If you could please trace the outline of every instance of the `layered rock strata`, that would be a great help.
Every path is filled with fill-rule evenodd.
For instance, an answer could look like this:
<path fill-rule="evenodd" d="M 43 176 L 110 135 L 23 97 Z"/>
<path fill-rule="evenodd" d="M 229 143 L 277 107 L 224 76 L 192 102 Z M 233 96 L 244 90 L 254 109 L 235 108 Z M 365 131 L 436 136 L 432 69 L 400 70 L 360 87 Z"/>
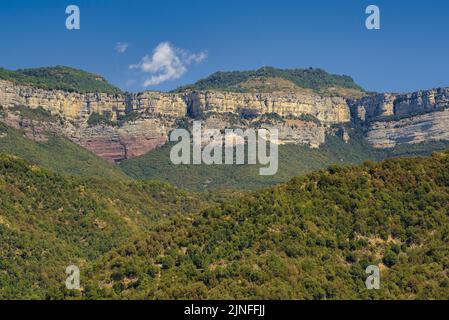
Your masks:
<path fill-rule="evenodd" d="M 350 103 L 352 111 L 354 117 L 364 121 L 371 121 L 383 117 L 389 117 L 393 116 L 400 117 L 404 117 L 421 113 L 436 111 L 449 107 L 449 88 L 441 88 L 425 91 L 419 91 L 414 93 L 400 94 L 384 93 L 365 97 Z"/>
<path fill-rule="evenodd" d="M 265 114 L 276 113 L 283 117 L 297 117 L 303 115 L 309 115 L 319 120 L 324 124 L 334 124 L 350 122 L 350 111 L 345 99 L 338 97 L 322 97 L 316 94 L 256 94 L 224 93 L 212 91 L 204 92 L 164 93 L 151 91 L 113 95 L 102 93 L 83 94 L 56 90 L 51 91 L 27 86 L 17 85 L 7 81 L 0 81 L 0 107 L 12 110 L 16 107 L 23 106 L 33 109 L 42 108 L 61 119 L 60 124 L 33 126 L 48 132 L 58 132 L 111 162 L 116 162 L 142 155 L 167 142 L 170 131 L 177 127 L 177 121 L 186 117 L 206 117 L 210 114 L 222 114 L 220 121 L 215 123 L 217 130 L 236 125 L 225 116 L 230 113 L 235 115 L 239 124 L 252 126 L 250 123 L 241 122 L 241 118 L 248 116 L 257 118 Z M 318 147 L 324 142 L 327 126 L 303 122 L 295 124 L 278 123 L 281 142 L 307 144 L 313 147 Z M 30 138 L 45 139 L 45 135 L 32 133 L 27 121 L 13 112 L 8 121 L 11 126 L 24 129 Z M 94 113 L 110 120 L 107 124 L 89 125 L 89 119 Z"/>
<path fill-rule="evenodd" d="M 323 123 L 344 123 L 350 121 L 350 113 L 346 99 L 339 97 L 324 97 L 314 94 L 269 94 L 237 93 L 207 92 L 193 92 L 184 97 L 188 106 L 189 114 L 196 116 L 207 112 L 230 113 L 244 115 L 256 116 L 271 113 L 276 113 L 282 117 L 291 116 L 299 116 L 305 114 L 311 115 L 315 117 Z"/>
<path fill-rule="evenodd" d="M 7 112 L 0 120 L 11 126 L 22 129 L 29 138 L 44 142 L 47 133 L 59 133 L 111 162 L 117 162 L 142 155 L 166 143 L 171 130 L 176 129 L 181 121 L 191 122 L 194 117 L 204 119 L 206 127 L 217 129 L 260 126 L 279 129 L 280 143 L 304 144 L 318 149 L 325 141 L 326 134 L 335 133 L 335 125 L 341 126 L 340 135 L 346 143 L 350 140 L 348 132 L 343 128 L 344 124 L 356 119 L 366 124 L 366 140 L 378 148 L 390 148 L 400 144 L 437 140 L 449 140 L 448 129 L 449 88 L 437 89 L 407 94 L 396 94 L 388 93 L 372 95 L 351 102 L 341 97 L 321 96 L 313 92 L 280 93 L 239 93 L 208 91 L 200 92 L 166 93 L 150 91 L 139 93 L 112 94 L 98 93 L 83 94 L 56 90 L 45 90 L 0 80 L 0 107 Z M 52 123 L 36 123 L 14 111 L 20 105 L 32 109 L 43 108 L 60 120 Z M 96 113 L 108 122 L 95 124 L 88 120 Z M 278 114 L 280 119 L 265 122 L 265 115 Z"/>
<path fill-rule="evenodd" d="M 449 96 L 449 88 L 440 88 L 431 90 L 405 94 L 381 94 L 363 98 L 350 103 L 351 109 L 354 117 L 366 123 L 367 127 L 366 138 L 368 142 L 377 148 L 391 148 L 403 144 L 414 144 L 429 141 L 449 140 Z"/>
<path fill-rule="evenodd" d="M 392 148 L 401 144 L 416 144 L 429 141 L 449 141 L 449 109 L 438 111 L 408 118 L 397 121 L 388 121 L 390 122 L 381 121 L 375 122 L 370 125 L 366 137 L 367 141 L 375 147 L 378 148 Z"/>

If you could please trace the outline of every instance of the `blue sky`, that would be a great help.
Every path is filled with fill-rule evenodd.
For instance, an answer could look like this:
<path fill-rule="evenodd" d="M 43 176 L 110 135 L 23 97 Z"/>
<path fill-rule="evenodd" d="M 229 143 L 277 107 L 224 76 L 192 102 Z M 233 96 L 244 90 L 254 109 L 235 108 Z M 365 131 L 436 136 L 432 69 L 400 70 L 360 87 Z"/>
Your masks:
<path fill-rule="evenodd" d="M 0 4 L 0 66 L 10 69 L 56 65 L 68 65 L 103 75 L 112 83 L 127 91 L 156 90 L 169 90 L 183 84 L 191 83 L 218 70 L 247 70 L 267 66 L 286 68 L 319 67 L 333 73 L 350 75 L 367 90 L 403 92 L 449 85 L 449 2 L 444 0 L 411 1 L 318 0 L 310 1 L 288 0 L 147 0 L 94 0 L 50 1 L 2 0 Z M 158 64 L 152 57 L 156 46 L 164 44 L 158 48 L 178 59 L 167 78 L 163 76 L 167 70 L 157 70 Z M 365 28 L 365 8 L 371 3 L 381 8 L 381 30 L 370 31 Z M 69 31 L 65 28 L 65 8 L 71 4 L 78 5 L 81 11 L 81 30 Z M 127 44 L 126 51 L 121 53 L 116 50 L 117 43 Z M 174 79 L 155 84 L 176 75 Z"/>

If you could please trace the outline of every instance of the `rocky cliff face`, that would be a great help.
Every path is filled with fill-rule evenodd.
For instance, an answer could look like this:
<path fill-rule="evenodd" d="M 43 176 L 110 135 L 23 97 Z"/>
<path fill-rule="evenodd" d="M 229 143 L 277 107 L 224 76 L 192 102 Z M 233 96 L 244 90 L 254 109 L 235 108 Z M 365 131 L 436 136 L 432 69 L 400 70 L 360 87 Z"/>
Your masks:
<path fill-rule="evenodd" d="M 199 115 L 207 112 L 230 113 L 234 113 L 242 115 L 253 115 L 257 116 L 269 113 L 276 113 L 283 117 L 290 116 L 299 116 L 305 114 L 311 115 L 315 117 L 323 123 L 344 123 L 350 121 L 350 113 L 346 99 L 339 97 L 324 97 L 314 94 L 265 94 L 241 93 L 202 92 L 193 92 L 184 96 L 188 106 L 189 113 L 193 115 Z"/>
<path fill-rule="evenodd" d="M 33 109 L 39 107 L 41 107 L 49 111 L 53 114 L 62 116 L 70 120 L 81 121 L 86 120 L 90 114 L 94 113 L 110 115 L 113 121 L 133 111 L 140 112 L 146 112 L 150 114 L 158 114 L 169 116 L 181 117 L 185 115 L 186 111 L 186 106 L 181 95 L 160 93 L 158 92 L 147 92 L 136 94 L 114 95 L 102 93 L 93 93 L 89 94 L 71 93 L 58 90 L 50 91 L 27 86 L 15 85 L 7 81 L 0 80 L 0 103 L 3 107 L 26 106 Z"/>
<path fill-rule="evenodd" d="M 207 129 L 228 128 L 238 128 L 244 130 L 248 128 L 253 128 L 257 129 L 262 128 L 271 130 L 272 129 L 277 129 L 279 134 L 279 144 L 298 144 L 307 145 L 313 148 L 319 148 L 324 142 L 325 144 L 326 133 L 332 133 L 328 126 L 315 122 L 296 119 L 269 118 L 265 117 L 256 118 L 249 120 L 242 119 L 238 117 L 217 113 L 216 113 L 205 118 L 203 122 L 203 127 L 206 131 Z"/>
<path fill-rule="evenodd" d="M 114 95 L 101 93 L 93 94 L 84 94 L 67 92 L 56 90 L 51 91 L 13 84 L 7 81 L 0 81 L 0 106 L 8 110 L 21 106 L 33 109 L 40 107 L 51 112 L 53 116 L 59 117 L 61 121 L 55 124 L 36 123 L 30 124 L 28 120 L 13 112 L 2 120 L 10 125 L 25 130 L 31 139 L 45 139 L 45 132 L 58 132 L 104 158 L 114 162 L 142 155 L 167 142 L 170 131 L 177 127 L 178 120 L 191 116 L 204 118 L 211 114 L 223 115 L 214 124 L 214 128 L 221 129 L 237 126 L 251 126 L 253 122 L 244 122 L 241 117 L 251 116 L 256 123 L 259 116 L 270 113 L 276 113 L 283 117 L 297 117 L 303 115 L 310 115 L 321 121 L 322 125 L 300 121 L 294 124 L 284 121 L 275 125 L 279 127 L 281 143 L 300 143 L 318 147 L 324 142 L 328 125 L 350 122 L 350 111 L 345 99 L 337 97 L 324 97 L 314 94 L 257 94 L 223 93 L 214 91 L 202 92 L 166 93 L 148 91 L 135 94 Z M 111 121 L 106 125 L 89 125 L 88 120 L 93 113 L 105 116 Z M 228 113 L 237 115 L 238 121 L 229 121 Z M 274 125 L 268 122 L 267 128 Z"/>
<path fill-rule="evenodd" d="M 353 116 L 367 124 L 367 129 L 366 138 L 374 147 L 381 148 L 390 148 L 400 144 L 414 144 L 428 141 L 449 140 L 449 98 L 449 88 L 442 88 L 437 89 L 406 94 L 381 94 L 363 98 L 357 101 L 350 103 Z"/>
<path fill-rule="evenodd" d="M 96 125 L 98 126 L 83 126 L 76 130 L 76 135 L 71 136 L 72 140 L 102 157 L 113 162 L 119 162 L 123 160 L 143 155 L 165 144 L 168 140 L 169 131 L 176 127 L 174 119 L 169 118 L 165 119 L 151 118 L 153 119 L 141 119 L 118 126 Z"/>
<path fill-rule="evenodd" d="M 377 148 L 392 148 L 401 144 L 415 144 L 430 141 L 437 141 L 444 140 L 449 141 L 449 109 L 441 111 L 437 111 L 396 121 L 378 121 L 371 124 L 367 133 L 366 138 L 368 142 Z"/>
<path fill-rule="evenodd" d="M 147 91 L 142 93 L 135 94 L 113 95 L 100 93 L 88 94 L 70 93 L 56 90 L 51 91 L 25 86 L 15 85 L 7 81 L 0 80 L 0 105 L 7 108 L 20 105 L 33 108 L 41 107 L 56 115 L 60 115 L 71 120 L 82 120 L 94 112 L 100 114 L 109 114 L 112 120 L 116 120 L 121 116 L 134 112 L 155 115 L 177 117 L 181 118 L 188 114 L 198 115 L 210 112 L 252 114 L 259 115 L 267 113 L 277 113 L 282 116 L 299 116 L 303 114 L 312 115 L 324 123 L 342 123 L 350 121 L 350 112 L 345 99 L 340 97 L 324 97 L 314 94 L 295 94 L 285 95 L 232 93 L 210 92 L 189 92 L 177 94 Z"/>
<path fill-rule="evenodd" d="M 405 94 L 398 94 L 386 93 L 365 97 L 350 103 L 353 114 L 355 117 L 363 121 L 367 121 L 376 120 L 376 118 L 393 116 L 402 117 L 420 113 L 435 111 L 449 107 L 449 88 L 441 88 L 431 90 Z"/>
<path fill-rule="evenodd" d="M 351 102 L 341 97 L 320 96 L 312 91 L 290 93 L 236 93 L 212 91 L 175 93 L 147 92 L 114 95 L 102 93 L 82 94 L 55 90 L 51 91 L 13 84 L 7 81 L 0 81 L 0 106 L 7 111 L 0 120 L 11 126 L 22 129 L 30 139 L 44 140 L 48 132 L 63 135 L 111 162 L 117 162 L 142 155 L 167 142 L 170 131 L 178 127 L 180 122 L 191 124 L 194 117 L 205 120 L 205 127 L 215 129 L 261 127 L 278 129 L 280 143 L 306 144 L 314 148 L 320 147 L 325 141 L 326 134 L 339 134 L 348 143 L 349 133 L 342 127 L 353 119 L 357 119 L 365 124 L 367 141 L 377 148 L 388 148 L 405 143 L 416 143 L 432 140 L 448 140 L 449 110 L 449 88 L 424 91 L 408 94 L 392 94 L 388 93 L 368 96 Z M 24 106 L 31 109 L 43 108 L 60 120 L 55 122 L 33 121 L 13 110 L 19 106 Z M 109 120 L 104 124 L 92 124 L 88 119 L 95 113 Z M 266 119 L 269 114 L 279 114 L 278 118 Z"/>
<path fill-rule="evenodd" d="M 94 112 L 101 114 L 110 112 L 112 117 L 116 117 L 117 113 L 124 113 L 126 109 L 126 99 L 122 96 L 99 93 L 86 94 L 72 93 L 57 90 L 49 91 L 32 87 L 12 84 L 11 82 L 0 80 L 0 105 L 6 108 L 18 106 L 25 106 L 34 109 L 38 107 L 42 107 L 55 115 L 60 115 L 71 120 L 79 120 Z"/>

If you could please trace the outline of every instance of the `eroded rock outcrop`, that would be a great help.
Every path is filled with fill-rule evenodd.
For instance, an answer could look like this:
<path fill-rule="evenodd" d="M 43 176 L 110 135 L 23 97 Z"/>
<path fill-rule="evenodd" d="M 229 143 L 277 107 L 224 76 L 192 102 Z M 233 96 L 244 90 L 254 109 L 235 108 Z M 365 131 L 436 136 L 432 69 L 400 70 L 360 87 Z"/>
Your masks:
<path fill-rule="evenodd" d="M 435 141 L 444 140 L 449 141 L 449 109 L 441 111 L 438 111 L 417 116 L 407 118 L 397 121 L 390 121 L 386 122 L 378 121 L 371 124 L 367 133 L 366 138 L 375 148 L 391 148 L 401 144 L 415 144 L 430 141 Z"/>
<path fill-rule="evenodd" d="M 23 129 L 29 138 L 45 140 L 45 132 L 59 133 L 111 162 L 116 162 L 142 155 L 167 142 L 170 131 L 177 127 L 178 120 L 191 116 L 205 118 L 211 119 L 210 114 L 223 115 L 213 124 L 217 130 L 236 126 L 249 127 L 265 114 L 275 113 L 283 117 L 292 118 L 307 114 L 323 123 L 290 120 L 264 124 L 268 128 L 275 126 L 279 129 L 281 143 L 299 143 L 317 147 L 324 143 L 328 125 L 350 122 L 350 111 L 345 99 L 340 97 L 322 97 L 312 92 L 287 94 L 283 93 L 266 94 L 246 93 L 226 93 L 214 91 L 200 92 L 166 93 L 150 91 L 139 93 L 114 94 L 98 93 L 84 94 L 54 90 L 45 90 L 28 86 L 16 85 L 7 81 L 0 80 L 0 107 L 12 111 L 3 121 L 14 127 Z M 50 112 L 52 116 L 58 117 L 60 121 L 50 124 L 35 122 L 31 125 L 26 117 L 21 116 L 13 109 L 22 106 L 32 109 L 41 108 Z M 88 120 L 95 113 L 110 121 L 103 124 L 93 124 Z M 229 114 L 235 114 L 234 121 L 230 121 Z M 248 116 L 254 121 L 242 120 Z"/>
<path fill-rule="evenodd" d="M 449 140 L 449 92 L 449 88 L 441 88 L 437 89 L 406 94 L 381 94 L 363 98 L 350 103 L 352 113 L 355 118 L 366 123 L 367 129 L 366 138 L 375 148 L 391 148 L 401 144 L 414 144 L 428 141 Z"/>
<path fill-rule="evenodd" d="M 274 129 L 278 129 L 278 139 L 280 144 L 298 144 L 307 145 L 313 148 L 318 148 L 325 143 L 326 134 L 331 132 L 329 127 L 320 123 L 295 119 L 287 119 L 277 118 L 273 119 L 264 117 L 256 118 L 250 120 L 246 120 L 236 117 L 223 114 L 215 114 L 207 117 L 203 122 L 203 126 L 204 130 L 221 128 L 220 129 L 230 128 L 234 129 L 238 128 L 243 130 L 250 128 L 260 129 L 261 128 L 270 130 Z"/>
<path fill-rule="evenodd" d="M 253 115 L 257 116 L 269 113 L 276 113 L 283 117 L 290 116 L 299 116 L 305 114 L 311 115 L 325 123 L 344 123 L 350 121 L 350 112 L 346 100 L 341 97 L 324 97 L 314 94 L 283 94 L 227 93 L 213 91 L 209 92 L 193 92 L 186 95 L 185 98 L 188 105 L 189 114 L 196 116 L 209 112 L 228 113 L 234 113 L 244 115 Z"/>
<path fill-rule="evenodd" d="M 101 93 L 84 94 L 67 92 L 56 90 L 50 91 L 27 86 L 15 85 L 10 82 L 0 80 L 0 103 L 3 107 L 26 106 L 30 108 L 42 107 L 55 115 L 59 115 L 71 120 L 84 120 L 93 113 L 108 115 L 113 121 L 132 112 L 163 116 L 182 117 L 187 114 L 196 115 L 212 112 L 262 115 L 268 113 L 276 113 L 282 116 L 299 116 L 303 114 L 310 114 L 325 123 L 342 123 L 350 121 L 350 114 L 346 99 L 339 97 L 325 97 L 314 94 L 263 94 L 241 93 L 224 93 L 215 91 L 205 92 L 167 93 L 148 91 L 142 93 L 117 95 Z"/>
<path fill-rule="evenodd" d="M 127 123 L 121 126 L 108 126 L 104 125 L 90 126 L 83 126 L 77 130 L 76 136 L 72 136 L 72 140 L 102 157 L 114 162 L 119 162 L 123 160 L 143 155 L 163 145 L 167 142 L 169 133 L 175 126 L 175 120 L 170 118 L 164 119 L 152 118 L 154 119 L 141 119 Z"/>
<path fill-rule="evenodd" d="M 205 127 L 214 129 L 259 127 L 279 129 L 280 143 L 304 144 L 318 149 L 325 141 L 327 134 L 337 134 L 347 143 L 350 138 L 344 124 L 356 119 L 366 125 L 366 138 L 374 147 L 387 148 L 406 143 L 416 143 L 432 140 L 449 140 L 449 88 L 437 89 L 407 94 L 395 94 L 389 93 L 370 95 L 357 100 L 349 101 L 342 97 L 322 96 L 310 90 L 266 93 L 240 93 L 209 91 L 189 91 L 178 93 L 165 93 L 150 91 L 139 93 L 114 94 L 98 93 L 83 94 L 56 90 L 45 90 L 0 80 L 0 106 L 5 110 L 10 110 L 0 120 L 11 126 L 20 129 L 31 139 L 45 141 L 47 133 L 61 134 L 109 161 L 116 162 L 142 155 L 166 143 L 168 139 L 170 131 L 178 127 L 180 122 L 192 122 L 195 117 L 205 121 Z M 21 106 L 32 109 L 42 108 L 59 120 L 46 122 L 28 119 L 14 109 Z M 109 121 L 103 123 L 93 123 L 89 120 L 96 113 Z M 271 114 L 277 114 L 279 118 L 265 117 Z M 339 125 L 340 129 L 335 129 L 335 125 Z"/>
<path fill-rule="evenodd" d="M 126 109 L 126 100 L 124 96 L 99 93 L 82 94 L 55 90 L 51 91 L 28 86 L 16 85 L 8 81 L 0 80 L 0 105 L 6 108 L 18 106 L 25 106 L 33 109 L 41 107 L 55 115 L 59 115 L 71 120 L 77 120 L 85 118 L 85 116 L 95 112 L 101 114 L 109 113 L 112 118 L 116 118 L 117 114 L 122 113 L 124 114 Z"/>
<path fill-rule="evenodd" d="M 383 117 L 389 117 L 393 116 L 400 117 L 404 117 L 426 112 L 437 111 L 449 107 L 449 88 L 440 88 L 431 90 L 414 92 L 415 93 L 400 94 L 384 93 L 365 97 L 355 101 L 350 102 L 351 109 L 354 117 L 364 121 L 371 121 Z"/>

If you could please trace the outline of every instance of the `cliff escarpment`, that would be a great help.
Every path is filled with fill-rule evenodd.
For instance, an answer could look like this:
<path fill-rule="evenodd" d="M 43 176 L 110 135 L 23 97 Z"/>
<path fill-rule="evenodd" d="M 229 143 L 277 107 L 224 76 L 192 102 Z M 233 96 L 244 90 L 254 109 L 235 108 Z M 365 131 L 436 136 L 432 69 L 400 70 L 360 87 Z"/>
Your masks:
<path fill-rule="evenodd" d="M 350 103 L 353 117 L 358 121 L 362 121 L 366 126 L 366 140 L 376 148 L 391 148 L 403 144 L 414 144 L 431 141 L 449 140 L 449 87 L 429 90 L 405 94 L 394 94 L 388 93 L 365 97 L 361 99 Z"/>
<path fill-rule="evenodd" d="M 286 143 L 292 142 L 308 144 L 313 147 L 319 147 L 324 141 L 325 134 L 331 124 L 345 124 L 351 120 L 349 108 L 344 97 L 323 97 L 313 93 L 291 94 L 285 93 L 234 93 L 214 91 L 188 91 L 180 93 L 165 93 L 149 91 L 138 93 L 111 94 L 107 93 L 84 93 L 50 90 L 15 84 L 9 81 L 0 80 L 0 104 L 4 110 L 9 110 L 2 120 L 9 125 L 30 131 L 30 121 L 18 112 L 17 108 L 24 107 L 34 110 L 43 109 L 60 120 L 50 125 L 44 121 L 34 121 L 32 138 L 41 138 L 46 131 L 63 133 L 68 138 L 104 158 L 115 162 L 142 155 L 167 142 L 170 131 L 178 127 L 179 121 L 186 119 L 191 122 L 193 118 L 207 118 L 211 115 L 219 119 L 213 128 L 222 129 L 236 125 L 240 127 L 250 126 L 255 123 L 260 123 L 260 118 L 267 114 L 276 114 L 296 123 L 280 122 L 280 140 Z M 299 121 L 302 116 L 310 116 L 309 121 Z"/>
<path fill-rule="evenodd" d="M 193 85 L 168 93 L 152 91 L 137 93 L 126 93 L 108 84 L 99 76 L 64 67 L 56 67 L 10 72 L 0 71 L 0 93 L 1 121 L 9 126 L 22 130 L 27 137 L 38 141 L 45 140 L 49 133 L 62 135 L 110 162 L 118 162 L 143 155 L 167 143 L 170 132 L 180 126 L 189 127 L 195 119 L 203 119 L 205 128 L 215 129 L 238 128 L 275 128 L 279 130 L 280 144 L 302 144 L 316 149 L 325 144 L 327 135 L 339 135 L 346 143 L 351 139 L 350 126 L 362 126 L 365 140 L 375 148 L 390 148 L 404 144 L 413 144 L 430 141 L 449 140 L 448 130 L 449 120 L 449 87 L 406 94 L 395 94 L 391 93 L 367 94 L 348 77 L 330 75 L 319 69 L 294 70 L 262 69 L 253 72 L 227 73 L 217 73 Z M 97 88 L 96 92 L 89 92 L 87 88 Z"/>

